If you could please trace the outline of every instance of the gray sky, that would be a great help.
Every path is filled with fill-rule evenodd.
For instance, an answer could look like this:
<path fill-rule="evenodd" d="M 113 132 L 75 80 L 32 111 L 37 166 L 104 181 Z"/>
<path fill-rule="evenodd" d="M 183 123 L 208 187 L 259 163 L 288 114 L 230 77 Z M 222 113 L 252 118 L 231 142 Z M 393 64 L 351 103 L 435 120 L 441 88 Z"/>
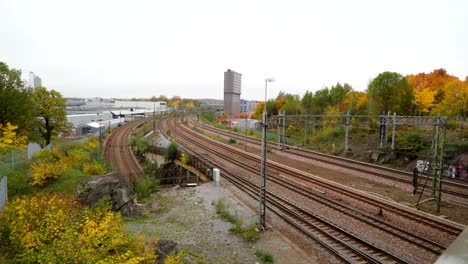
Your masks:
<path fill-rule="evenodd" d="M 47 88 L 57 90 L 67 97 L 112 97 L 123 98 L 179 95 L 185 98 L 223 98 L 223 72 L 229 68 L 242 73 L 242 98 L 264 100 L 264 78 L 273 77 L 278 81 L 269 85 L 268 97 L 275 97 L 280 90 L 301 95 L 308 90 L 312 91 L 341 82 L 347 82 L 357 90 L 364 91 L 370 79 L 384 71 L 395 71 L 405 75 L 410 73 L 429 72 L 437 68 L 445 68 L 449 73 L 464 79 L 468 72 L 468 0 L 430 1 L 383 1 L 373 0 L 336 1 L 212 0 L 123 1 L 109 0 L 52 1 L 0 0 L 0 59 L 11 67 L 21 69 L 24 76 L 31 70 L 39 75 Z"/>

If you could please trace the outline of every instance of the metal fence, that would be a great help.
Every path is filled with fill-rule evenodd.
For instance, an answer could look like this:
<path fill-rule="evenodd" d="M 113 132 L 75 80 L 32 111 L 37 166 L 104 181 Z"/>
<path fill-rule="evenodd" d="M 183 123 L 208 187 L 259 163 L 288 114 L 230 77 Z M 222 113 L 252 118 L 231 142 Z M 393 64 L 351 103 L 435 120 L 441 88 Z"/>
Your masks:
<path fill-rule="evenodd" d="M 7 178 L 6 176 L 2 178 L 0 182 L 0 212 L 1 212 L 3 208 L 4 208 L 8 198 L 7 189 Z"/>
<path fill-rule="evenodd" d="M 11 172 L 17 167 L 28 162 L 28 151 L 25 147 L 24 149 L 14 149 L 4 154 L 0 154 L 0 175 L 7 175 Z"/>

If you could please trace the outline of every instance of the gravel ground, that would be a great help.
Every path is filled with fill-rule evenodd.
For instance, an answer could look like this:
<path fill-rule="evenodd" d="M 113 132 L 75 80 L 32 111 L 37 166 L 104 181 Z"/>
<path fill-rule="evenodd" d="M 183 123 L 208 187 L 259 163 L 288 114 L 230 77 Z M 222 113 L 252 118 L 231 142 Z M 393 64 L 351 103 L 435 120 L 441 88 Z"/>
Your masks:
<path fill-rule="evenodd" d="M 317 161 L 311 161 L 305 158 L 292 155 L 273 149 L 268 154 L 268 159 L 282 163 L 295 168 L 312 174 L 347 186 L 365 191 L 414 208 L 419 196 L 415 196 L 411 195 L 412 189 L 410 185 L 378 177 L 348 169 L 342 168 Z M 440 216 L 447 219 L 466 225 L 468 225 L 468 207 L 452 203 L 442 202 Z M 248 143 L 247 148 L 242 140 L 237 143 L 230 145 L 260 156 L 260 146 Z M 430 202 L 420 206 L 420 210 L 433 214 L 435 214 L 435 202 Z M 229 137 L 223 136 L 218 136 L 218 139 L 226 144 Z M 211 134 L 213 132 L 203 131 L 205 135 Z M 428 198 L 426 195 L 423 199 Z"/>
<path fill-rule="evenodd" d="M 187 263 L 262 263 L 260 259 L 255 256 L 255 250 L 260 249 L 272 253 L 275 259 L 275 263 L 319 263 L 316 258 L 309 258 L 304 252 L 297 249 L 283 236 L 270 228 L 261 234 L 261 238 L 256 243 L 248 242 L 230 232 L 231 224 L 221 219 L 216 215 L 213 203 L 218 200 L 222 200 L 229 205 L 230 211 L 242 217 L 245 224 L 256 222 L 258 216 L 250 209 L 242 205 L 240 201 L 236 199 L 227 183 L 217 187 L 212 183 L 208 183 L 192 188 L 165 188 L 145 201 L 145 206 L 149 209 L 147 217 L 125 218 L 125 226 L 128 231 L 136 235 L 143 234 L 152 238 L 171 239 L 179 244 L 179 248 L 187 252 Z"/>
<path fill-rule="evenodd" d="M 384 232 L 374 230 L 370 231 L 364 224 L 356 221 L 347 217 L 339 216 L 317 204 L 306 201 L 302 202 L 303 198 L 294 194 L 290 194 L 295 198 L 289 197 L 297 202 L 301 201 L 301 203 L 306 204 L 308 208 L 314 208 L 314 211 L 318 211 L 329 220 L 354 231 L 359 236 L 363 236 L 375 241 L 384 248 L 393 245 L 392 251 L 396 254 L 405 254 L 406 260 L 412 263 L 429 262 L 433 262 L 435 255 L 430 256 L 416 248 L 414 248 L 405 242 L 394 239 Z M 391 196 L 392 199 L 401 202 L 401 193 L 398 187 L 394 186 L 389 190 L 389 186 L 379 186 L 380 184 L 359 177 L 354 177 L 350 175 L 346 175 L 343 170 L 328 170 L 332 168 L 323 169 L 328 166 L 316 166 L 299 159 L 293 160 L 292 159 L 287 162 L 289 166 L 299 169 L 315 174 L 322 174 L 321 176 L 325 178 L 331 178 L 335 181 L 344 183 L 349 186 L 355 187 L 355 185 L 363 185 L 367 191 L 371 190 L 378 193 L 382 190 L 384 192 L 383 196 L 387 197 Z M 278 156 L 269 154 L 269 159 L 285 162 L 289 157 L 281 154 Z M 298 244 L 303 248 L 307 248 L 306 243 L 297 239 Z M 235 168 L 228 169 L 241 175 L 246 174 Z M 276 228 L 286 231 L 291 228 L 280 226 Z M 347 200 L 346 197 L 341 197 L 337 200 Z M 453 238 L 441 238 L 443 240 L 453 240 Z M 252 152 L 249 148 L 249 152 L 254 153 L 259 150 L 254 149 Z M 240 148 L 245 147 L 239 144 L 235 144 Z M 399 222 L 389 217 L 388 220 L 392 219 L 392 222 Z M 320 255 L 316 254 L 317 260 L 320 259 Z M 414 228 L 407 226 L 408 231 Z M 416 231 L 422 227 L 414 227 Z M 317 245 L 311 247 L 321 248 Z M 423 233 L 430 234 L 430 232 L 421 232 Z M 282 191 L 281 193 L 285 193 L 289 191 Z M 277 189 L 270 185 L 271 188 Z M 390 215 L 386 214 L 386 218 Z M 382 240 L 385 243 L 381 244 Z"/>

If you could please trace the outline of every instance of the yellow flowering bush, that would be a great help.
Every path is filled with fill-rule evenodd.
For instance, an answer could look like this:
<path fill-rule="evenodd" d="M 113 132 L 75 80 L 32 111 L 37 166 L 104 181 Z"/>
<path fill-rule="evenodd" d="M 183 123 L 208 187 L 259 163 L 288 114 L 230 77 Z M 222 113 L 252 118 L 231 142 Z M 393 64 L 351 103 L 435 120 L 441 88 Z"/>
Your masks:
<path fill-rule="evenodd" d="M 148 245 L 124 234 L 123 229 L 121 215 L 110 211 L 108 206 L 101 206 L 94 209 L 84 209 L 70 197 L 63 195 L 40 194 L 34 196 L 18 198 L 8 204 L 0 216 L 0 245 L 2 249 L 6 249 L 15 262 L 22 263 L 153 263 L 155 259 L 153 244 Z"/>
<path fill-rule="evenodd" d="M 164 262 L 164 264 L 180 264 L 181 262 L 180 257 L 177 255 L 172 254 L 172 255 L 167 256 L 167 257 Z"/>
<path fill-rule="evenodd" d="M 107 169 L 104 163 L 102 156 L 100 156 L 98 151 L 99 143 L 96 138 L 90 138 L 87 142 L 77 145 L 70 145 L 66 146 L 61 150 L 57 148 L 53 148 L 52 150 L 43 150 L 35 154 L 33 162 L 30 167 L 31 184 L 33 185 L 42 187 L 56 180 L 69 168 L 81 171 L 87 175 L 102 175 L 107 173 Z"/>
<path fill-rule="evenodd" d="M 34 185 L 43 186 L 47 183 L 52 181 L 58 178 L 61 173 L 63 173 L 64 169 L 64 168 L 61 164 L 57 162 L 51 163 L 40 162 L 36 162 L 31 165 L 30 168 L 32 183 L 30 184 Z"/>
<path fill-rule="evenodd" d="M 102 164 L 98 163 L 94 161 L 95 162 L 89 163 L 87 163 L 83 165 L 83 172 L 88 175 L 101 175 L 106 174 L 107 171 Z"/>

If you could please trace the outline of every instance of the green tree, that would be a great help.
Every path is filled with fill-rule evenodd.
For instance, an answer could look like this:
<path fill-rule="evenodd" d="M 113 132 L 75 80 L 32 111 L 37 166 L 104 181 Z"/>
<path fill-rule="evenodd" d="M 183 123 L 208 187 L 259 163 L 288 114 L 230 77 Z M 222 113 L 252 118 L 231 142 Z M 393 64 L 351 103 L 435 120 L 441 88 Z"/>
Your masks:
<path fill-rule="evenodd" d="M 175 142 L 171 142 L 166 151 L 165 155 L 165 159 L 168 161 L 172 161 L 176 159 L 177 159 L 178 154 L 179 150 L 178 146 Z"/>
<path fill-rule="evenodd" d="M 387 72 L 379 73 L 379 75 L 371 81 L 366 92 L 374 109 L 377 113 L 392 111 L 402 114 L 410 114 L 412 111 L 413 102 L 414 97 L 412 89 L 409 85 L 405 77 L 398 73 L 394 72 Z"/>
<path fill-rule="evenodd" d="M 309 115 L 313 113 L 313 106 L 314 108 L 313 102 L 313 98 L 314 96 L 312 92 L 308 91 L 306 91 L 306 92 L 302 98 L 301 100 L 301 104 L 305 114 L 309 114 Z"/>
<path fill-rule="evenodd" d="M 301 99 L 300 99 L 299 95 L 295 95 L 291 94 L 287 93 L 289 94 L 284 94 L 284 99 L 285 97 L 286 101 L 282 106 L 280 109 L 280 110 L 285 111 L 286 115 L 298 115 L 302 113 L 303 111 L 301 103 Z"/>
<path fill-rule="evenodd" d="M 345 83 L 342 85 L 338 82 L 336 85 L 331 87 L 329 93 L 331 106 L 338 106 L 343 103 L 346 99 L 348 94 L 352 91 L 352 87 L 349 84 Z"/>
<path fill-rule="evenodd" d="M 65 109 L 66 105 L 66 101 L 59 92 L 52 90 L 48 91 L 45 87 L 37 87 L 33 92 L 33 97 L 35 113 L 37 118 L 34 128 L 34 131 L 38 133 L 38 137 L 42 139 L 40 143 L 42 147 L 49 145 L 52 137 L 58 135 L 58 133 L 63 131 L 67 127 L 66 118 L 66 113 Z"/>
<path fill-rule="evenodd" d="M 23 83 L 21 80 L 21 70 L 9 69 L 8 65 L 3 62 L 0 62 L 0 125 L 6 126 L 8 122 L 13 125 L 18 126 L 18 133 L 25 134 L 30 129 L 34 119 L 32 112 L 31 95 L 32 89 L 28 87 L 24 87 Z"/>
<path fill-rule="evenodd" d="M 330 105 L 331 101 L 330 97 L 330 93 L 329 89 L 326 87 L 323 89 L 317 90 L 314 95 L 312 102 L 313 107 L 313 111 L 312 114 L 324 114 L 326 107 Z"/>

